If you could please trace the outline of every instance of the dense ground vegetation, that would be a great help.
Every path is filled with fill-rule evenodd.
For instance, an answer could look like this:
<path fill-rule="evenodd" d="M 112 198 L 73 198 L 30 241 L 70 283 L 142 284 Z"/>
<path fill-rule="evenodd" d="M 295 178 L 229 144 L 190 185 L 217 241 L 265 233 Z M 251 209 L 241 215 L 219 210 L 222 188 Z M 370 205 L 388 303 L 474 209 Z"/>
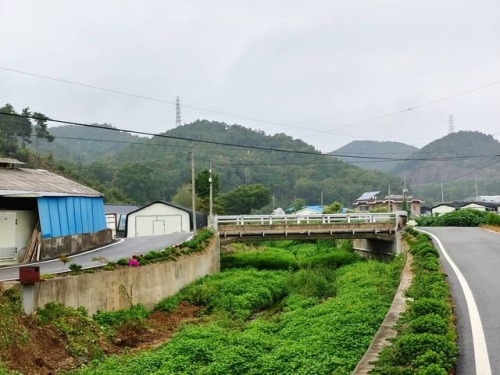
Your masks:
<path fill-rule="evenodd" d="M 409 246 L 409 250 L 413 257 L 412 269 L 414 276 L 411 287 L 405 292 L 409 302 L 409 307 L 397 323 L 398 336 L 382 352 L 371 375 L 404 375 L 408 374 L 433 375 L 446 375 L 451 373 L 456 363 L 458 352 L 456 341 L 456 332 L 452 310 L 452 304 L 447 284 L 440 268 L 438 251 L 434 248 L 428 236 L 410 228 L 405 232 L 405 239 Z"/>
<path fill-rule="evenodd" d="M 74 373 L 89 374 L 218 374 L 226 373 L 263 374 L 295 373 L 299 374 L 322 373 L 350 374 L 363 354 L 384 317 L 390 304 L 399 281 L 402 259 L 389 263 L 366 261 L 353 257 L 347 246 L 336 248 L 327 242 L 301 244 L 292 242 L 267 244 L 274 256 L 282 260 L 277 262 L 264 255 L 268 247 L 237 246 L 223 259 L 225 271 L 202 279 L 183 289 L 180 293 L 159 302 L 156 309 L 162 311 L 174 311 L 180 303 L 189 303 L 201 307 L 198 323 L 185 325 L 169 342 L 155 350 L 150 350 L 127 356 L 112 357 L 96 361 Z"/>
<path fill-rule="evenodd" d="M 459 209 L 461 210 L 454 211 L 437 216 L 423 216 L 417 219 L 417 224 L 420 226 L 438 226 L 443 227 L 447 226 L 466 227 L 474 227 L 482 225 L 493 225 L 500 226 L 500 215 L 492 212 L 488 212 L 472 209 Z"/>

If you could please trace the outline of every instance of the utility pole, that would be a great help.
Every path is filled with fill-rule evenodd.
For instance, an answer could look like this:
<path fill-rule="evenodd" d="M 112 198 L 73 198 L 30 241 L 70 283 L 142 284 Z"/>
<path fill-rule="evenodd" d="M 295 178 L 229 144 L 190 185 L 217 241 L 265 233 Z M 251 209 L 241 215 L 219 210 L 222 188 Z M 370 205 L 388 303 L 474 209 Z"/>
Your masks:
<path fill-rule="evenodd" d="M 209 215 L 212 216 L 213 214 L 213 188 L 212 169 L 212 165 L 210 161 L 209 172 Z"/>
<path fill-rule="evenodd" d="M 193 226 L 193 230 L 195 233 L 197 229 L 196 222 L 196 203 L 195 182 L 195 169 L 194 154 L 194 150 L 191 150 L 191 168 L 192 188 L 192 208 Z"/>
<path fill-rule="evenodd" d="M 323 197 L 323 191 L 321 191 L 320 199 L 321 205 L 322 208 L 324 204 Z"/>
<path fill-rule="evenodd" d="M 475 177 L 475 199 L 477 202 L 478 194 L 477 184 L 477 180 Z"/>
<path fill-rule="evenodd" d="M 441 179 L 441 203 L 444 203 L 444 193 L 443 186 L 443 182 Z"/>
<path fill-rule="evenodd" d="M 181 118 L 180 101 L 179 96 L 177 96 L 176 99 L 176 127 L 182 126 L 181 125 Z"/>
<path fill-rule="evenodd" d="M 388 212 L 392 212 L 391 209 L 391 190 L 390 185 L 389 183 L 388 190 Z"/>

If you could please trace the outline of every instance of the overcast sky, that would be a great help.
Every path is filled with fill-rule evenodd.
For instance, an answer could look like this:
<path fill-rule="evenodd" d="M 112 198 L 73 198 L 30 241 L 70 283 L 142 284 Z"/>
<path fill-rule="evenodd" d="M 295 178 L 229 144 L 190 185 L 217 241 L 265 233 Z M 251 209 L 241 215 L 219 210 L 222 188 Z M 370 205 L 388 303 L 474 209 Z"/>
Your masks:
<path fill-rule="evenodd" d="M 53 118 L 86 123 L 108 123 L 120 128 L 158 133 L 175 127 L 175 97 L 180 96 L 183 123 L 189 123 L 197 119 L 215 120 L 261 130 L 268 134 L 283 133 L 299 138 L 325 152 L 334 150 L 354 140 L 399 141 L 419 147 L 448 134 L 448 117 L 453 114 L 455 130 L 476 130 L 500 137 L 500 0 L 426 0 L 412 1 L 390 0 L 307 0 L 198 1 L 188 0 L 99 0 L 76 1 L 68 0 L 0 0 L 0 105 L 11 103 L 18 111 L 27 106 Z M 160 100 L 147 100 L 12 72 L 5 68 L 119 91 Z M 403 110 L 444 98 L 437 102 L 407 111 Z M 453 96 L 477 88 L 465 94 Z"/>

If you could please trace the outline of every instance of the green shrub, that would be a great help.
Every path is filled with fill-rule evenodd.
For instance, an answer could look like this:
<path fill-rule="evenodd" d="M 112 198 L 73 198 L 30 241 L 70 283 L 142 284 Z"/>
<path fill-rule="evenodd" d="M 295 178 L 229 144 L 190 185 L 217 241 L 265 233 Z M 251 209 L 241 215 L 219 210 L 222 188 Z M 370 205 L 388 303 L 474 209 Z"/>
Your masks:
<path fill-rule="evenodd" d="M 398 355 L 396 359 L 396 364 L 403 365 L 411 365 L 415 360 L 423 355 L 428 355 L 428 352 L 433 352 L 438 354 L 435 360 L 441 362 L 443 367 L 447 370 L 450 370 L 454 366 L 458 353 L 457 347 L 450 342 L 445 336 L 441 335 L 427 333 L 417 334 L 410 333 L 401 336 L 399 340 L 394 344 L 397 349 Z"/>
<path fill-rule="evenodd" d="M 334 283 L 335 279 L 335 274 L 333 270 L 329 268 L 317 268 L 313 269 L 302 269 L 290 275 L 290 279 L 288 283 L 290 294 L 297 293 L 306 297 L 327 298 L 335 295 L 335 287 Z"/>
<path fill-rule="evenodd" d="M 489 225 L 493 225 L 500 226 L 500 215 L 495 213 L 489 212 L 485 215 L 485 219 L 484 223 Z"/>
<path fill-rule="evenodd" d="M 415 301 L 410 305 L 409 309 L 409 313 L 413 319 L 426 315 L 431 314 L 436 314 L 443 318 L 447 318 L 450 314 L 451 310 L 449 304 L 443 301 L 435 299 L 429 298 L 422 298 Z"/>
<path fill-rule="evenodd" d="M 304 259 L 300 260 L 299 264 L 301 268 L 322 268 L 326 267 L 334 269 L 353 263 L 360 261 L 361 259 L 359 256 L 351 252 L 346 252 L 338 250 L 338 251 L 322 254 L 315 255 Z"/>
<path fill-rule="evenodd" d="M 447 320 L 440 316 L 436 314 L 429 314 L 420 316 L 410 322 L 410 328 L 411 332 L 416 333 L 428 333 L 446 335 L 449 330 L 449 324 Z"/>
<path fill-rule="evenodd" d="M 290 252 L 282 249 L 277 249 L 272 248 L 262 251 L 249 251 L 225 254 L 227 253 L 221 253 L 221 269 L 236 268 L 242 268 L 251 267 L 260 270 L 282 270 L 299 269 L 294 255 Z"/>
<path fill-rule="evenodd" d="M 139 322 L 146 322 L 150 315 L 150 313 L 142 304 L 138 304 L 133 306 L 128 309 L 124 309 L 115 311 L 110 311 L 102 312 L 98 311 L 93 317 L 94 321 L 103 326 L 107 326 L 109 327 L 116 328 L 124 324 L 130 324 L 134 321 Z"/>
<path fill-rule="evenodd" d="M 174 295 L 163 299 L 155 305 L 155 306 L 154 310 L 157 311 L 172 312 L 177 308 L 183 297 L 182 292 L 180 292 Z"/>

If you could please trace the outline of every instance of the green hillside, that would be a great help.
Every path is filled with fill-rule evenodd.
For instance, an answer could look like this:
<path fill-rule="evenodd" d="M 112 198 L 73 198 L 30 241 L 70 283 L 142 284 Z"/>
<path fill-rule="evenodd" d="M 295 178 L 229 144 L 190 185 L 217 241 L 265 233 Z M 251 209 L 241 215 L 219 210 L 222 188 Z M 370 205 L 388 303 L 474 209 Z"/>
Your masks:
<path fill-rule="evenodd" d="M 395 186 L 401 184 L 400 180 L 374 171 L 369 171 L 341 162 L 334 158 L 320 154 L 314 147 L 284 134 L 268 135 L 261 131 L 256 131 L 237 125 L 229 125 L 217 122 L 197 121 L 165 132 L 164 136 L 171 137 L 186 138 L 219 143 L 212 144 L 182 141 L 178 139 L 160 138 L 156 137 L 148 141 L 148 146 L 140 145 L 131 145 L 116 156 L 115 160 L 134 164 L 140 169 L 141 165 L 145 174 L 159 180 L 155 184 L 162 188 L 154 191 L 167 198 L 171 197 L 181 185 L 190 181 L 190 164 L 189 153 L 192 147 L 195 155 L 195 163 L 198 170 L 208 167 L 211 162 L 213 170 L 220 176 L 221 191 L 226 192 L 242 185 L 261 183 L 269 187 L 274 195 L 276 206 L 287 206 L 296 198 L 303 198 L 307 204 L 319 204 L 323 193 L 324 202 L 340 201 L 349 206 L 362 192 L 373 189 L 386 189 L 390 180 Z M 292 150 L 296 152 L 283 152 L 279 150 Z M 247 148 L 230 145 L 250 146 Z M 121 165 L 116 172 L 120 173 Z"/>
<path fill-rule="evenodd" d="M 400 142 L 382 141 L 363 141 L 357 140 L 329 153 L 348 163 L 354 164 L 362 168 L 378 170 L 385 172 L 389 172 L 395 168 L 399 162 L 398 160 L 391 161 L 387 161 L 386 158 L 395 159 L 404 159 L 419 149 L 417 148 Z M 356 157 L 348 157 L 350 156 L 358 156 Z"/>
<path fill-rule="evenodd" d="M 82 138 L 106 140 L 114 142 L 83 141 L 77 146 L 72 145 L 73 140 L 55 138 L 62 149 L 71 149 L 77 155 L 73 159 L 79 162 L 67 161 L 66 171 L 75 171 L 106 188 L 119 190 L 136 203 L 143 204 L 160 199 L 170 200 L 180 188 L 191 181 L 191 150 L 194 151 L 196 173 L 212 165 L 213 172 L 219 175 L 222 194 L 240 186 L 262 184 L 268 187 L 274 197 L 274 205 L 287 208 L 296 198 L 302 198 L 309 205 L 321 203 L 321 195 L 325 204 L 338 200 L 348 207 L 363 191 L 386 190 L 389 183 L 393 186 L 402 186 L 401 180 L 376 171 L 365 170 L 319 153 L 313 146 L 284 134 L 267 135 L 263 132 L 236 125 L 200 120 L 168 131 L 157 137 L 140 139 L 140 144 L 115 144 L 115 140 L 122 136 L 125 141 L 138 138 L 110 130 L 83 129 Z M 59 128 L 51 128 L 51 133 L 57 137 L 64 133 Z M 199 140 L 212 143 L 191 142 L 185 139 Z M 271 203 L 264 211 L 272 210 Z"/>
<path fill-rule="evenodd" d="M 478 195 L 498 195 L 500 190 L 500 143 L 491 136 L 475 131 L 462 131 L 453 133 L 430 143 L 410 156 L 413 160 L 402 162 L 392 172 L 402 177 L 407 177 L 415 193 L 426 198 L 427 203 L 446 201 L 460 201 L 468 197 L 474 197 L 477 189 Z"/>
<path fill-rule="evenodd" d="M 50 143 L 44 140 L 37 140 L 32 136 L 30 147 L 44 153 L 51 153 L 55 158 L 60 159 L 87 162 L 98 160 L 114 154 L 124 149 L 132 142 L 140 142 L 141 138 L 124 132 L 112 131 L 101 129 L 95 129 L 72 125 L 66 125 L 64 126 L 52 127 L 47 130 L 55 137 L 54 141 Z M 114 128 L 109 124 L 92 124 L 103 127 Z"/>

